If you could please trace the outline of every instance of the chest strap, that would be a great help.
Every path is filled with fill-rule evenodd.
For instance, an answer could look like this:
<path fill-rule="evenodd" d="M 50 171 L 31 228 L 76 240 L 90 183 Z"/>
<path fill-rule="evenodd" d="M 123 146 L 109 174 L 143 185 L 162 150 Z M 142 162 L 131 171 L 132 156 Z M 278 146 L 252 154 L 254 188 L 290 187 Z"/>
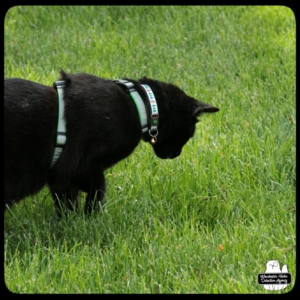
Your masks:
<path fill-rule="evenodd" d="M 64 93 L 65 81 L 57 81 L 53 84 L 56 89 L 58 94 L 58 120 L 56 136 L 56 140 L 53 158 L 52 159 L 51 168 L 54 166 L 57 160 L 60 156 L 64 146 L 66 142 L 66 124 L 64 116 L 65 105 L 64 98 Z"/>

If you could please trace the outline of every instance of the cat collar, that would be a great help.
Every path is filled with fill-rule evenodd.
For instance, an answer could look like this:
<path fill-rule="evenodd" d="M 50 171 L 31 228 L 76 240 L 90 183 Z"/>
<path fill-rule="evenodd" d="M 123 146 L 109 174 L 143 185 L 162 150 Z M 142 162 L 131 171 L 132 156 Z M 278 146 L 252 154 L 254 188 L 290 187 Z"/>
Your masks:
<path fill-rule="evenodd" d="M 143 134 L 148 130 L 150 136 L 152 137 L 151 142 L 153 144 L 155 144 L 157 140 L 159 120 L 158 108 L 156 100 L 153 92 L 149 86 L 145 84 L 140 84 L 145 90 L 149 100 L 151 112 L 150 113 L 150 129 L 148 125 L 148 120 L 145 105 L 141 97 L 137 91 L 133 83 L 129 81 L 120 79 L 122 80 L 115 80 L 113 81 L 125 88 L 132 98 L 137 108 L 140 120 Z"/>

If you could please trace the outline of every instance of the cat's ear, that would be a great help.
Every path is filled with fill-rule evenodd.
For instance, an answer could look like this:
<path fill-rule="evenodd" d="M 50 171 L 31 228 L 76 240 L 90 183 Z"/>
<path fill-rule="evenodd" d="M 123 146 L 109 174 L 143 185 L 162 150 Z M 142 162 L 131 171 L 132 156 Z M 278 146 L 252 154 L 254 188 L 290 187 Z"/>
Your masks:
<path fill-rule="evenodd" d="M 208 104 L 203 103 L 199 101 L 197 101 L 197 105 L 194 109 L 193 113 L 193 117 L 196 117 L 203 113 L 211 113 L 219 111 L 219 108 L 213 106 Z"/>
<path fill-rule="evenodd" d="M 65 72 L 62 68 L 60 71 L 60 76 L 59 80 L 64 80 L 66 83 L 67 86 L 71 81 L 71 80 L 67 73 L 65 73 Z"/>

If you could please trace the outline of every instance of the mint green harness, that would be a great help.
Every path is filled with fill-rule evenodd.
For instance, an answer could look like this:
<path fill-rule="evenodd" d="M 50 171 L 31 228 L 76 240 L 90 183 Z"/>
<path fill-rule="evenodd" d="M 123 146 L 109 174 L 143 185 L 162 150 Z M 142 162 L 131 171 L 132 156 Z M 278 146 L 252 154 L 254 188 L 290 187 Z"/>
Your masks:
<path fill-rule="evenodd" d="M 144 102 L 139 94 L 135 88 L 133 83 L 129 81 L 125 80 L 115 80 L 116 83 L 126 88 L 127 92 L 129 93 L 135 104 L 137 109 L 143 133 L 149 131 L 149 134 L 152 138 L 150 143 L 155 144 L 158 133 L 159 118 L 158 109 L 157 103 L 153 92 L 149 86 L 144 84 L 141 85 L 145 90 L 147 94 L 150 105 L 151 112 L 150 113 L 150 129 L 148 126 L 149 123 L 148 120 L 146 108 Z M 51 169 L 53 167 L 60 156 L 62 152 L 67 139 L 66 132 L 66 122 L 64 114 L 65 108 L 64 93 L 65 81 L 61 80 L 54 83 L 54 87 L 57 89 L 58 97 L 58 119 L 56 136 L 56 140 L 54 152 L 51 164 Z"/>

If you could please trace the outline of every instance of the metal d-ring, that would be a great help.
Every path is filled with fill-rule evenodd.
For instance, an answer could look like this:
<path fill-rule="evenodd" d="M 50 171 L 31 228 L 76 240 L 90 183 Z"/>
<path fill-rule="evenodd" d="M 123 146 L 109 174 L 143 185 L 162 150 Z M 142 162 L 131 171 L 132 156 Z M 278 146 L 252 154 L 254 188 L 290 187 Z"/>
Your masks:
<path fill-rule="evenodd" d="M 152 144 L 154 145 L 157 141 L 158 130 L 157 128 L 153 128 L 149 130 L 149 134 L 152 138 L 151 140 L 151 144 Z"/>

